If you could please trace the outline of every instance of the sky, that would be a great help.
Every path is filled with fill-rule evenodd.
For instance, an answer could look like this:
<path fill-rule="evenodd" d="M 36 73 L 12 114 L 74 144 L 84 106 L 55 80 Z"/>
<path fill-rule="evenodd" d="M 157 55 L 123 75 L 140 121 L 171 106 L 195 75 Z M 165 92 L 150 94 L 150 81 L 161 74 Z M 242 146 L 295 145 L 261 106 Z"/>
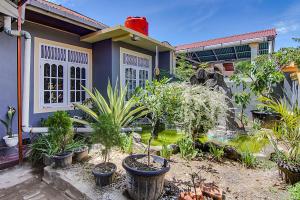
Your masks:
<path fill-rule="evenodd" d="M 153 38 L 163 41 L 167 41 L 175 46 L 177 45 L 189 43 L 250 32 L 272 28 L 276 28 L 278 34 L 276 40 L 275 46 L 277 51 L 280 47 L 300 46 L 290 38 L 296 37 L 300 37 L 300 0 L 49 0 L 69 8 L 101 22 L 107 25 L 112 26 L 123 24 L 127 16 L 145 16 L 149 23 L 149 35 Z"/>

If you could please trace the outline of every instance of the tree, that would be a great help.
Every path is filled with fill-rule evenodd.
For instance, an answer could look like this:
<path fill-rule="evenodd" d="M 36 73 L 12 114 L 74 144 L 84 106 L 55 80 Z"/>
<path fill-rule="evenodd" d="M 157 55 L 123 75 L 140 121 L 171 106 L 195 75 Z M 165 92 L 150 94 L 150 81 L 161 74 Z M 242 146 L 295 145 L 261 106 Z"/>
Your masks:
<path fill-rule="evenodd" d="M 234 94 L 234 100 L 237 105 L 241 108 L 241 113 L 240 111 L 239 119 L 241 123 L 242 127 L 241 127 L 244 131 L 245 129 L 245 121 L 246 117 L 244 114 L 244 112 L 247 107 L 250 103 L 251 98 L 251 94 L 250 91 L 246 91 L 249 86 L 249 85 L 246 80 L 247 76 L 248 76 L 247 72 L 251 70 L 251 63 L 247 61 L 241 61 L 236 65 L 235 74 L 229 78 L 231 79 L 229 80 L 233 81 L 236 87 L 242 87 L 242 91 Z"/>

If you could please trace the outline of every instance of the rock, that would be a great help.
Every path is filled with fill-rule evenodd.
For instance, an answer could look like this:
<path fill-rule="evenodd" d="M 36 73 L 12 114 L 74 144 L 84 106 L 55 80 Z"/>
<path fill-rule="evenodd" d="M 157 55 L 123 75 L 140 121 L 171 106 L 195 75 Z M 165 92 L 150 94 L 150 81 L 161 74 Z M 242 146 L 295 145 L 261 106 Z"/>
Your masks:
<path fill-rule="evenodd" d="M 237 161 L 241 160 L 241 154 L 233 147 L 228 145 L 224 145 L 214 142 L 207 142 L 205 143 L 195 142 L 195 146 L 198 150 L 199 149 L 204 152 L 209 152 L 211 146 L 215 146 L 216 148 L 220 149 L 222 148 L 224 152 L 224 157 L 229 159 L 232 160 Z"/>
<path fill-rule="evenodd" d="M 139 143 L 141 142 L 141 135 L 135 132 L 131 135 L 133 135 L 133 138 L 134 142 Z"/>
<path fill-rule="evenodd" d="M 179 146 L 176 144 L 171 144 L 167 146 L 171 149 L 172 153 L 172 154 L 176 154 L 180 152 Z"/>
<path fill-rule="evenodd" d="M 230 146 L 228 146 L 228 145 L 224 147 L 224 157 L 225 157 L 232 160 L 239 161 L 241 160 L 241 155 L 234 147 Z"/>

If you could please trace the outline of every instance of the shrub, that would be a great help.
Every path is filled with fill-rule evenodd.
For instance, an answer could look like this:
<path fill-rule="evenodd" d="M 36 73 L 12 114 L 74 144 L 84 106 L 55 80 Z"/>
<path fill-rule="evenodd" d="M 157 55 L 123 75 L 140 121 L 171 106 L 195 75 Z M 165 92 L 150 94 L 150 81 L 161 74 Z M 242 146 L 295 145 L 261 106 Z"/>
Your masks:
<path fill-rule="evenodd" d="M 133 134 L 128 135 L 126 134 L 122 134 L 121 138 L 122 142 L 121 140 L 122 144 L 121 147 L 122 151 L 126 153 L 131 154 L 133 153 Z"/>
<path fill-rule="evenodd" d="M 254 168 L 257 164 L 258 163 L 256 158 L 251 152 L 247 151 L 243 152 L 241 154 L 241 161 L 244 165 L 245 166 L 248 168 Z"/>
<path fill-rule="evenodd" d="M 300 198 L 300 182 L 299 182 L 294 185 L 289 187 L 288 189 L 290 196 L 290 200 L 299 200 Z"/>
<path fill-rule="evenodd" d="M 198 153 L 199 152 L 195 149 L 193 140 L 189 137 L 186 137 L 182 138 L 182 139 L 178 141 L 178 145 L 180 150 L 180 154 L 182 158 L 189 160 L 190 160 L 196 157 Z"/>
<path fill-rule="evenodd" d="M 194 141 L 200 135 L 207 134 L 208 130 L 214 128 L 217 124 L 220 117 L 226 115 L 227 107 L 225 100 L 227 97 L 223 94 L 210 88 L 204 86 L 198 85 L 193 86 L 187 85 L 184 88 L 182 95 L 182 105 L 179 118 L 178 123 L 182 124 L 186 132 L 190 134 Z"/>
<path fill-rule="evenodd" d="M 101 152 L 102 155 L 104 159 L 104 162 L 107 162 L 109 159 L 109 155 L 111 151 L 111 149 L 115 146 L 120 146 L 122 145 L 122 141 L 120 132 L 120 128 L 119 124 L 114 121 L 114 117 L 110 114 L 103 114 L 98 116 L 97 122 L 93 123 L 92 126 L 93 130 L 92 135 L 92 139 L 93 143 L 99 143 L 103 145 L 104 147 Z"/>
<path fill-rule="evenodd" d="M 50 142 L 57 143 L 52 145 L 58 145 L 58 152 L 63 152 L 66 150 L 66 146 L 71 143 L 73 142 L 73 135 L 74 137 L 72 126 L 72 121 L 67 112 L 63 111 L 56 111 L 51 117 L 50 115 L 44 124 L 48 127 L 48 131 L 51 136 Z"/>
<path fill-rule="evenodd" d="M 210 145 L 209 151 L 213 156 L 214 159 L 218 161 L 220 161 L 224 155 L 224 151 L 223 148 L 219 148 L 214 145 L 210 144 L 209 147 Z"/>
<path fill-rule="evenodd" d="M 53 139 L 51 135 L 47 134 L 49 135 L 40 135 L 28 146 L 30 146 L 29 155 L 30 161 L 31 161 L 33 165 L 35 165 L 42 162 L 44 153 L 45 154 L 51 156 L 59 152 L 59 148 L 57 144 Z"/>
<path fill-rule="evenodd" d="M 169 160 L 172 154 L 172 151 L 170 147 L 164 142 L 162 146 L 162 150 L 160 152 L 160 156 L 162 156 L 164 158 Z"/>
<path fill-rule="evenodd" d="M 276 113 L 280 114 L 281 120 L 273 127 L 273 131 L 262 131 L 263 135 L 267 136 L 271 143 L 275 149 L 277 154 L 280 155 L 286 153 L 279 150 L 278 145 L 280 143 L 287 147 L 288 147 L 289 151 L 285 156 L 289 162 L 299 162 L 300 158 L 300 108 L 296 105 L 292 108 L 289 107 L 286 102 L 282 101 L 273 100 L 262 96 L 259 100 L 263 103 L 263 105 L 267 107 Z"/>

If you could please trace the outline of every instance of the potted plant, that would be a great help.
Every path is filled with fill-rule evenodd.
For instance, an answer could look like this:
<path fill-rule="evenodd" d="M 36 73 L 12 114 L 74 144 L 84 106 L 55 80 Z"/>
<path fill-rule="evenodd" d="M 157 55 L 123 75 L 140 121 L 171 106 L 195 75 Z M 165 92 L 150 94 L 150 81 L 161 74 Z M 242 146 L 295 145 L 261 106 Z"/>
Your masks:
<path fill-rule="evenodd" d="M 267 136 L 274 148 L 276 153 L 276 159 L 280 173 L 285 180 L 289 183 L 293 184 L 300 181 L 300 108 L 296 105 L 291 109 L 283 100 L 279 101 L 264 97 L 261 97 L 259 100 L 267 107 L 280 115 L 280 121 L 275 124 L 272 131 L 265 131 L 263 135 Z M 279 145 L 283 145 L 285 148 L 279 148 Z M 280 149 L 288 149 L 287 152 Z"/>
<path fill-rule="evenodd" d="M 153 80 L 151 83 L 147 82 L 145 89 L 140 89 L 136 95 L 136 96 L 140 103 L 140 105 L 146 107 L 149 113 L 148 117 L 151 123 L 152 127 L 150 139 L 148 140 L 147 154 L 137 154 L 131 155 L 125 158 L 122 163 L 123 168 L 126 170 L 127 178 L 127 190 L 131 198 L 137 200 L 141 199 L 156 200 L 161 196 L 163 189 L 165 175 L 170 169 L 167 159 L 154 155 L 150 155 L 150 148 L 152 139 L 157 135 L 159 126 L 157 124 L 167 121 L 174 122 L 180 107 L 180 101 L 181 93 L 180 84 L 174 83 L 167 83 L 168 79 L 162 79 L 161 81 Z"/>
<path fill-rule="evenodd" d="M 136 107 L 136 100 L 132 98 L 126 99 L 127 93 L 127 87 L 124 88 L 121 84 L 118 88 L 117 83 L 113 89 L 109 81 L 107 88 L 107 99 L 101 95 L 99 91 L 95 88 L 93 92 L 85 88 L 84 88 L 90 97 L 92 103 L 92 107 L 87 105 L 79 104 L 75 104 L 76 107 L 81 110 L 88 115 L 89 121 L 75 119 L 73 120 L 83 124 L 88 125 L 93 128 L 92 141 L 101 143 L 104 147 L 101 152 L 104 157 L 104 162 L 98 165 L 94 168 L 93 173 L 96 179 L 96 184 L 102 186 L 108 185 L 112 182 L 114 173 L 116 170 L 116 165 L 112 163 L 107 162 L 111 148 L 115 146 L 120 146 L 122 143 L 122 137 L 120 133 L 121 127 L 127 127 L 132 122 L 136 119 L 147 114 L 143 106 Z"/>
<path fill-rule="evenodd" d="M 18 136 L 12 132 L 12 125 L 14 116 L 16 111 L 14 107 L 8 106 L 8 110 L 6 114 L 6 118 L 5 120 L 1 119 L 0 120 L 2 123 L 6 128 L 6 133 L 7 135 L 3 137 L 3 139 L 8 147 L 12 147 L 17 145 L 18 143 Z"/>
<path fill-rule="evenodd" d="M 73 149 L 73 161 L 80 162 L 86 160 L 88 157 L 88 151 L 89 149 L 87 145 L 82 141 L 75 141 L 71 148 Z"/>
<path fill-rule="evenodd" d="M 274 86 L 284 80 L 284 75 L 280 70 L 280 66 L 276 55 L 261 55 L 256 58 L 254 62 L 244 61 L 236 66 L 239 68 L 235 71 L 235 74 L 232 79 L 238 85 L 243 85 L 243 89 L 248 78 L 247 87 L 251 90 L 247 93 L 251 93 L 250 92 L 258 97 L 260 96 L 271 97 L 273 90 Z M 262 121 L 266 125 L 271 121 L 278 120 L 278 115 L 265 107 L 259 107 L 259 109 L 253 110 L 251 111 L 254 119 L 258 119 Z M 241 106 L 245 108 L 242 109 L 244 110 L 248 104 L 250 98 L 244 95 L 242 100 L 240 97 L 236 99 Z M 245 92 L 245 88 L 243 91 Z"/>
<path fill-rule="evenodd" d="M 52 165 L 53 161 L 52 155 L 53 156 L 58 150 L 58 146 L 54 140 L 53 141 L 52 135 L 48 134 L 38 134 L 33 137 L 32 138 L 32 142 L 29 146 L 29 157 L 33 165 L 36 165 L 42 163 L 46 166 L 48 166 Z"/>
<path fill-rule="evenodd" d="M 73 142 L 73 134 L 72 121 L 68 114 L 64 111 L 58 111 L 53 114 L 53 116 L 48 117 L 47 122 L 46 120 L 46 125 L 48 128 L 49 135 L 51 135 L 52 140 L 57 146 L 57 151 L 52 157 L 54 161 L 56 167 L 66 167 L 72 164 L 72 160 L 73 152 L 67 149 L 67 145 Z"/>
<path fill-rule="evenodd" d="M 110 153 L 112 148 L 115 146 L 119 146 L 121 145 L 121 141 L 120 128 L 116 122 L 115 123 L 114 119 L 111 114 L 101 114 L 98 121 L 92 124 L 93 131 L 92 136 L 92 141 L 95 143 L 99 143 L 103 145 L 103 147 L 101 151 L 101 153 L 104 159 L 104 162 L 97 165 L 95 167 L 92 172 L 95 178 L 96 184 L 96 185 L 100 186 L 104 186 L 109 185 L 113 182 L 115 172 L 117 168 L 117 166 L 113 163 L 108 162 Z"/>

